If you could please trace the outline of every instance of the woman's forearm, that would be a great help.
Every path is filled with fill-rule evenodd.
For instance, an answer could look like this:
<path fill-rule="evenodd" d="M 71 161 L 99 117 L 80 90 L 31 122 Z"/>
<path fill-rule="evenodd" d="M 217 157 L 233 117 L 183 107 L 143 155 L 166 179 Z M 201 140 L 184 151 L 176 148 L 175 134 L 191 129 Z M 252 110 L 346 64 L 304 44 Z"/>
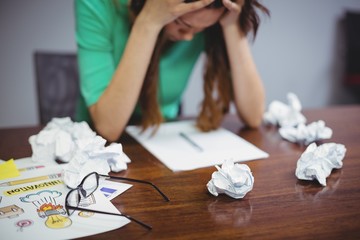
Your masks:
<path fill-rule="evenodd" d="M 265 102 L 265 94 L 262 82 L 252 57 L 246 36 L 241 31 L 236 24 L 223 27 L 223 32 L 226 44 L 230 64 L 235 105 L 239 116 L 243 120 L 245 124 L 251 127 L 255 127 L 259 126 L 262 120 Z"/>
<path fill-rule="evenodd" d="M 136 105 L 141 89 L 148 67 L 158 35 L 161 29 L 161 26 L 152 25 L 147 22 L 146 18 L 138 17 L 134 24 L 122 57 L 113 75 L 111 82 L 97 102 L 89 108 L 90 112 L 95 128 L 100 135 L 110 141 L 114 141 L 118 139 L 125 127 Z"/>

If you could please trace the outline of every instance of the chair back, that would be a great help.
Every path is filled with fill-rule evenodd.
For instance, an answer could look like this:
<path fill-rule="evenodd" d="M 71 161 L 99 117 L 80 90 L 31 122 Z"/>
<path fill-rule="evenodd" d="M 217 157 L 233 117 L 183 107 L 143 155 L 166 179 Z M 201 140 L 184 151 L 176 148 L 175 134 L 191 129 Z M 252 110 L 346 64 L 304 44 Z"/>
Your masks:
<path fill-rule="evenodd" d="M 346 32 L 345 30 L 346 42 L 346 84 L 353 87 L 359 91 L 360 81 L 360 11 L 347 11 L 345 18 L 345 26 Z"/>
<path fill-rule="evenodd" d="M 38 103 L 40 124 L 44 125 L 50 121 L 53 117 L 69 117 L 74 121 L 76 106 L 79 95 L 79 82 L 77 60 L 76 53 L 66 53 L 44 52 L 35 52 L 34 56 L 36 75 L 36 83 L 37 87 Z"/>

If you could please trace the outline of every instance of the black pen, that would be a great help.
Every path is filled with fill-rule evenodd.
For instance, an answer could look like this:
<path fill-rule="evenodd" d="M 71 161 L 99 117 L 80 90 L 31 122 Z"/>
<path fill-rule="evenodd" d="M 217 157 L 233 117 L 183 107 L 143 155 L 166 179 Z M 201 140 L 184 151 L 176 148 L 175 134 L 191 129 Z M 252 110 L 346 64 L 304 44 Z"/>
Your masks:
<path fill-rule="evenodd" d="M 178 134 L 191 145 L 199 151 L 201 152 L 204 150 L 190 138 L 185 134 L 186 133 L 181 132 Z"/>

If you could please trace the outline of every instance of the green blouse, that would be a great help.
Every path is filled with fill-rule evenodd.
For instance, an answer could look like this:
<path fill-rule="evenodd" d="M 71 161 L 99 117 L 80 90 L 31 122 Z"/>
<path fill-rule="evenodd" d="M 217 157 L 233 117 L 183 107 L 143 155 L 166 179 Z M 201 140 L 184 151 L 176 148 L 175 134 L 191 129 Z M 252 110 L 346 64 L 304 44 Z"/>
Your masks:
<path fill-rule="evenodd" d="M 76 28 L 76 37 L 78 49 L 78 58 L 81 94 L 81 98 L 77 108 L 77 121 L 90 121 L 90 119 L 87 107 L 97 102 L 100 97 L 110 82 L 123 53 L 130 31 L 128 0 L 98 0 L 94 1 L 86 0 L 75 0 L 75 6 Z M 158 97 L 161 111 L 165 119 L 172 119 L 176 117 L 183 93 L 194 65 L 204 48 L 204 39 L 203 34 L 198 34 L 190 41 L 180 41 L 173 44 L 161 57 L 159 68 L 159 76 Z M 138 107 L 132 115 L 141 114 Z M 129 81 L 132 79 L 123 79 Z"/>

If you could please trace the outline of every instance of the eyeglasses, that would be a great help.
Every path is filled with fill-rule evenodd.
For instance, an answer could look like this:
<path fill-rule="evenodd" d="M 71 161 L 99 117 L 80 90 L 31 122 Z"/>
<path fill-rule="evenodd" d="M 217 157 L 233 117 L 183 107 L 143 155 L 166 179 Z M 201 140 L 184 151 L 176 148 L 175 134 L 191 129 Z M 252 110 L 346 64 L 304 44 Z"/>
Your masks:
<path fill-rule="evenodd" d="M 85 176 L 79 185 L 74 189 L 70 190 L 66 196 L 65 201 L 65 208 L 68 215 L 70 216 L 77 210 L 111 215 L 122 216 L 150 230 L 153 227 L 128 215 L 121 213 L 116 213 L 106 212 L 95 210 L 79 207 L 81 201 L 84 201 L 95 192 L 99 185 L 99 178 L 102 177 L 109 179 L 123 180 L 125 181 L 141 183 L 150 185 L 163 197 L 165 201 L 170 201 L 169 199 L 157 186 L 150 182 L 141 180 L 121 177 L 115 177 L 107 175 L 98 174 L 97 172 L 93 172 Z"/>

